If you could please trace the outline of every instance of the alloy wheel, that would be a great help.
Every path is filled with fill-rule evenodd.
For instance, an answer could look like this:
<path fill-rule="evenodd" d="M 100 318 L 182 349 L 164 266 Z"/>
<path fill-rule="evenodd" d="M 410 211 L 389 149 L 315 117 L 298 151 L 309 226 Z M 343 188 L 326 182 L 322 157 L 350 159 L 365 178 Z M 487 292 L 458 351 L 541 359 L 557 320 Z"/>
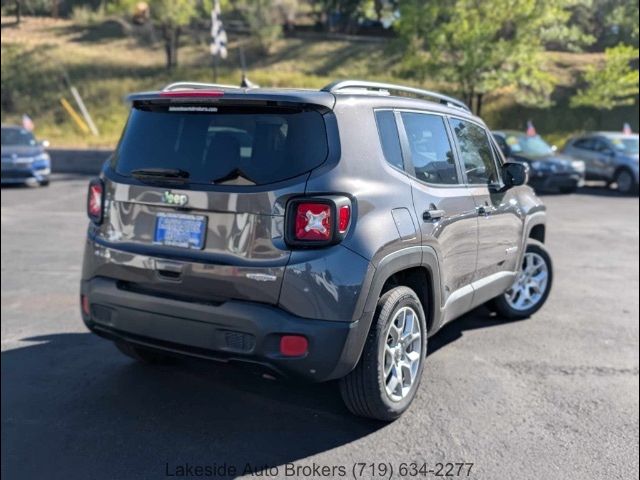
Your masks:
<path fill-rule="evenodd" d="M 383 373 L 386 393 L 392 401 L 400 401 L 408 395 L 416 380 L 422 358 L 422 332 L 418 315 L 411 307 L 403 307 L 396 312 L 388 328 L 384 350 Z"/>
<path fill-rule="evenodd" d="M 533 252 L 527 252 L 524 256 L 522 267 L 514 283 L 511 287 L 505 294 L 506 300 L 510 307 L 518 311 L 526 311 L 536 306 L 543 298 L 547 288 L 549 275 L 548 267 L 543 257 L 537 253 Z"/>

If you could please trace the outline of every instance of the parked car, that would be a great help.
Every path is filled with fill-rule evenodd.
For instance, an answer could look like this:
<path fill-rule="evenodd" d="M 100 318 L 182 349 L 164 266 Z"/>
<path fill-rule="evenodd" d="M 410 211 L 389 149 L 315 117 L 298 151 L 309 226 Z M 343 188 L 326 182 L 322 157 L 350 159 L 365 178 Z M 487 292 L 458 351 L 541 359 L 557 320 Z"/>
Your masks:
<path fill-rule="evenodd" d="M 338 379 L 346 406 L 357 415 L 392 421 L 410 406 L 421 380 L 429 337 L 449 321 L 488 301 L 503 318 L 524 318 L 536 312 L 545 302 L 552 283 L 552 263 L 545 247 L 545 206 L 526 183 L 526 166 L 505 161 L 484 123 L 461 102 L 437 93 L 402 86 L 342 80 L 320 90 L 250 89 L 186 83 L 170 84 L 163 91 L 131 94 L 132 110 L 115 154 L 89 186 L 87 207 L 90 220 L 84 255 L 80 299 L 82 318 L 92 332 L 116 342 L 120 351 L 140 361 L 156 362 L 173 353 L 260 366 L 276 375 L 318 381 Z"/>
<path fill-rule="evenodd" d="M 618 191 L 624 194 L 638 193 L 639 180 L 639 134 L 629 134 L 614 132 L 593 132 L 570 139 L 563 149 L 564 153 L 583 160 L 586 165 L 586 175 L 588 179 L 603 180 L 610 184 L 616 184 Z"/>
<path fill-rule="evenodd" d="M 540 135 L 528 135 L 524 132 L 505 130 L 493 132 L 494 137 L 506 158 L 512 160 L 526 163 L 530 168 L 529 183 L 534 189 L 542 191 L 551 190 L 558 190 L 564 193 L 572 193 L 585 184 L 585 167 L 584 162 L 556 152 Z"/>
<path fill-rule="evenodd" d="M 49 184 L 51 171 L 50 158 L 45 149 L 48 145 L 47 141 L 38 142 L 31 132 L 20 126 L 2 125 L 1 130 L 1 184 L 27 183 L 45 186 Z"/>

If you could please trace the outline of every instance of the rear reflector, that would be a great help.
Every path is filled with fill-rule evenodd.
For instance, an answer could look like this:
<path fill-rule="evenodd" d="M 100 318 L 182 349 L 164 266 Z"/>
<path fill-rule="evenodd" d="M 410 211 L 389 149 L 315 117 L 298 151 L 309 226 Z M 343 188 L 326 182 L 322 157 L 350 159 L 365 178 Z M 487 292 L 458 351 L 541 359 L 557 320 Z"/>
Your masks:
<path fill-rule="evenodd" d="M 81 295 L 81 305 L 82 311 L 85 315 L 89 316 L 90 314 L 90 304 L 87 296 L 85 295 Z"/>
<path fill-rule="evenodd" d="M 339 233 L 345 233 L 349 226 L 351 213 L 351 209 L 348 205 L 344 205 L 339 208 L 338 218 L 339 217 L 338 225 L 338 229 Z"/>
<path fill-rule="evenodd" d="M 306 337 L 298 335 L 282 335 L 280 342 L 280 353 L 285 356 L 289 356 L 291 357 L 298 356 L 302 356 L 308 352 L 308 341 Z"/>
<path fill-rule="evenodd" d="M 295 233 L 295 239 L 305 241 L 329 241 L 332 237 L 332 223 L 331 212 L 332 210 L 330 205 L 325 203 L 318 203 L 304 202 L 298 204 L 296 208 Z"/>
<path fill-rule="evenodd" d="M 102 223 L 103 211 L 104 186 L 100 179 L 94 179 L 90 181 L 87 200 L 87 213 L 89 217 L 94 223 L 98 224 Z"/>
<path fill-rule="evenodd" d="M 180 90 L 172 91 L 160 92 L 160 97 L 181 98 L 186 98 L 209 97 L 222 97 L 224 94 L 224 92 L 219 90 L 195 89 L 191 90 Z"/>

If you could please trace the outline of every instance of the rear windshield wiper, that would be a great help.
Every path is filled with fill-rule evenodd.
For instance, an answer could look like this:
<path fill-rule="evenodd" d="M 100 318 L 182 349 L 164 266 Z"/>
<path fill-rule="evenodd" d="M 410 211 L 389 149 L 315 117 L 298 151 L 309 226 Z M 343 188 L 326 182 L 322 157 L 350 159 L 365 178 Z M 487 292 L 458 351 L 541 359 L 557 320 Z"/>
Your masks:
<path fill-rule="evenodd" d="M 141 180 L 173 181 L 186 181 L 190 176 L 189 172 L 181 169 L 163 168 L 145 168 L 143 169 L 137 169 L 130 171 L 131 175 Z"/>

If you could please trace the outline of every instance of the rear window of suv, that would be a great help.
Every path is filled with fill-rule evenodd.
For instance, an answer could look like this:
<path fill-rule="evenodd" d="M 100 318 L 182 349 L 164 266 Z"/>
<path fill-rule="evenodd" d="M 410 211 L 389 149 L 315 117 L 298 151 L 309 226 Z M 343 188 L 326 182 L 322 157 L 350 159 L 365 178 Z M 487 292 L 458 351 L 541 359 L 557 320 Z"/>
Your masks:
<path fill-rule="evenodd" d="M 179 169 L 189 173 L 189 183 L 200 184 L 218 184 L 261 185 L 277 182 L 303 174 L 319 166 L 327 158 L 328 148 L 324 119 L 320 113 L 312 110 L 281 108 L 224 107 L 204 107 L 200 105 L 148 105 L 134 105 L 112 163 L 117 173 L 131 177 L 131 171 L 149 169 Z"/>

